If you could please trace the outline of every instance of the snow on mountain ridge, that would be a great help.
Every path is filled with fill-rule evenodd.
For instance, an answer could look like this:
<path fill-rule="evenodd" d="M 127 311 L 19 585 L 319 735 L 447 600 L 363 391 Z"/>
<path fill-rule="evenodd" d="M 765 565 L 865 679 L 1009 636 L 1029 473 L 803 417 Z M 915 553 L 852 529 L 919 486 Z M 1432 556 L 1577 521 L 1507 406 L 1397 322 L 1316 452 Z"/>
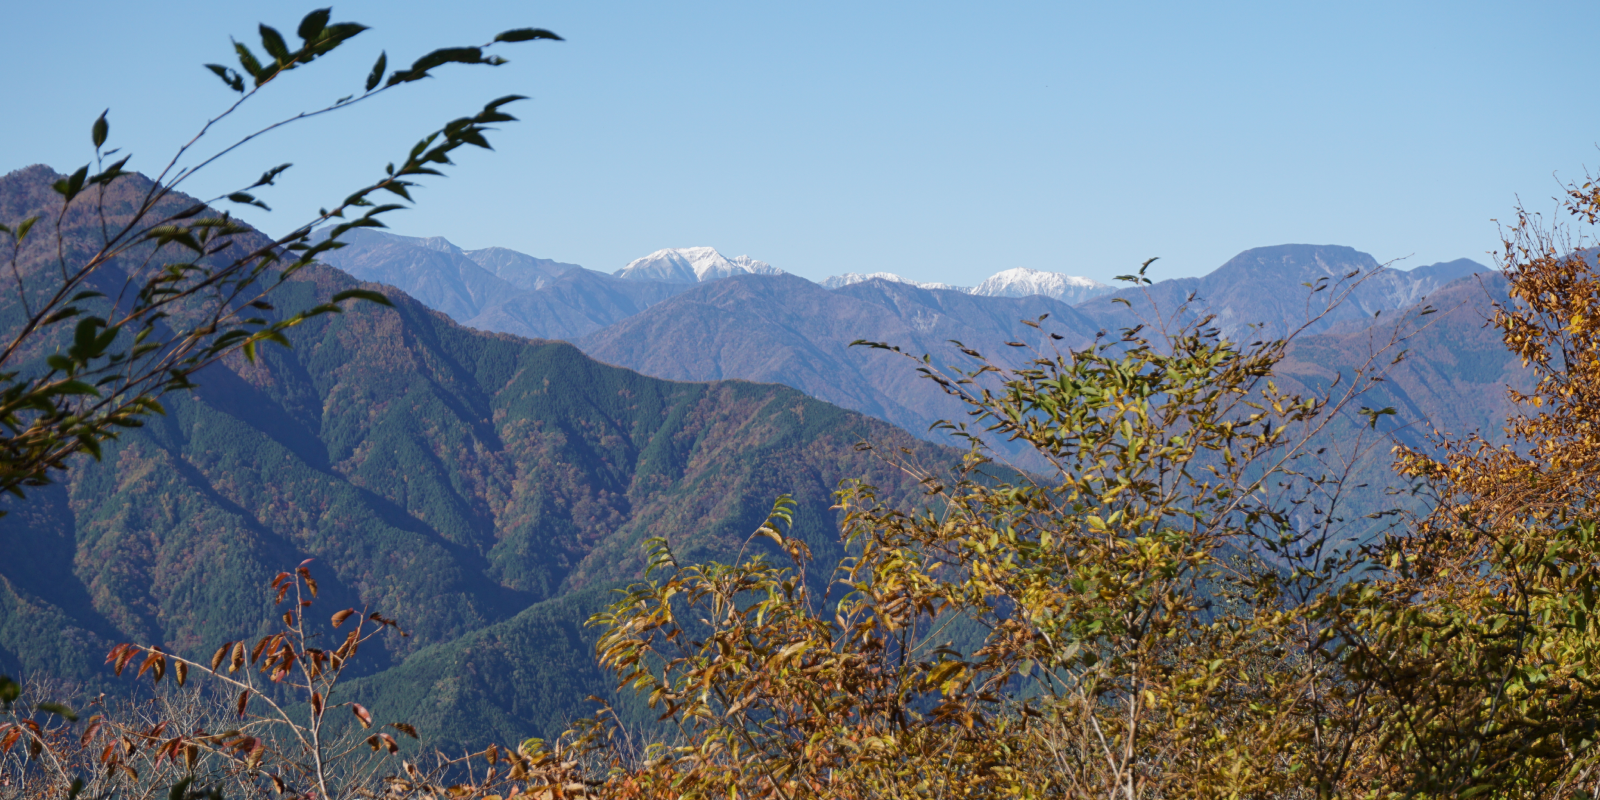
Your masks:
<path fill-rule="evenodd" d="M 981 283 L 970 292 L 976 295 L 1003 297 L 1023 297 L 1035 295 L 1044 295 L 1069 303 L 1076 303 L 1114 291 L 1112 287 L 1087 278 L 1032 269 L 1024 266 L 996 273 Z"/>
<path fill-rule="evenodd" d="M 823 287 L 833 289 L 869 280 L 878 279 L 932 289 L 954 290 L 980 296 L 1009 297 L 1022 297 L 1042 295 L 1073 304 L 1113 291 L 1111 287 L 1088 278 L 1024 268 L 1006 270 L 995 274 L 975 287 L 964 287 L 941 283 L 919 282 L 888 272 L 862 273 L 848 273 L 832 276 L 820 282 Z"/>
<path fill-rule="evenodd" d="M 981 296 L 1008 297 L 1046 296 L 1073 304 L 1113 291 L 1112 287 L 1087 278 L 1020 267 L 995 273 L 976 287 L 957 286 L 945 283 L 916 281 L 890 272 L 848 273 L 829 277 L 819 282 L 824 288 L 834 289 L 871 280 L 883 280 L 926 289 L 956 291 Z M 631 262 L 614 274 L 621 279 L 646 280 L 684 284 L 700 283 L 738 275 L 780 275 L 784 271 L 746 255 L 727 258 L 712 247 L 663 248 Z"/>
<path fill-rule="evenodd" d="M 784 273 L 767 263 L 742 255 L 730 259 L 723 256 L 713 247 L 664 248 L 636 260 L 614 273 L 617 277 L 633 280 L 654 280 L 675 283 L 696 283 L 744 274 L 775 275 Z"/>
<path fill-rule="evenodd" d="M 845 286 L 870 280 L 877 279 L 916 286 L 920 288 L 958 291 L 971 293 L 970 287 L 955 286 L 950 284 L 934 282 L 921 282 L 905 278 L 894 273 L 882 272 L 872 273 L 848 273 L 829 277 L 820 282 L 823 287 L 829 289 L 835 289 Z"/>

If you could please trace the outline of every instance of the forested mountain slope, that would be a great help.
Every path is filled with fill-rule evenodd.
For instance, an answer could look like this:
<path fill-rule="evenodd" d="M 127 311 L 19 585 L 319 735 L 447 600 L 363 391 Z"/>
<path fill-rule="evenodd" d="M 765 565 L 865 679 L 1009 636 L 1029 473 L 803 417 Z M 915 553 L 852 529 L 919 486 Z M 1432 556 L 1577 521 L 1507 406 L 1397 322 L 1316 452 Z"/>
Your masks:
<path fill-rule="evenodd" d="M 198 392 L 169 396 L 166 415 L 108 445 L 102 461 L 78 460 L 59 483 L 7 504 L 0 523 L 0 671 L 103 680 L 102 654 L 113 642 L 136 640 L 199 656 L 258 629 L 271 610 L 263 589 L 273 574 L 310 557 L 328 605 L 370 608 L 399 618 L 411 635 L 392 652 L 362 651 L 362 662 L 375 669 L 393 668 L 432 646 L 472 648 L 492 637 L 502 656 L 537 678 L 493 698 L 525 736 L 565 714 L 586 710 L 582 693 L 550 694 L 551 684 L 588 686 L 598 679 L 590 659 L 562 658 L 545 639 L 505 635 L 531 618 L 570 633 L 611 585 L 641 575 L 643 538 L 665 535 L 685 558 L 731 557 L 781 493 L 800 501 L 796 529 L 825 560 L 838 555 L 832 491 L 845 478 L 866 477 L 908 497 L 913 487 L 856 443 L 866 440 L 903 448 L 935 462 L 951 455 L 879 422 L 772 384 L 671 382 L 595 362 L 570 345 L 470 330 L 392 290 L 394 309 L 366 305 L 295 328 L 293 349 L 268 348 L 254 366 L 237 359 L 203 372 Z M 0 207 L 10 218 L 47 205 L 52 172 L 33 168 L 0 178 Z M 335 269 L 315 267 L 302 273 L 273 298 L 280 308 L 300 308 L 357 282 Z M 379 684 L 399 698 L 433 697 L 429 668 L 421 661 Z M 69 220 L 69 238 L 96 235 L 92 220 Z M 481 731 L 474 719 L 457 720 L 466 732 Z"/>

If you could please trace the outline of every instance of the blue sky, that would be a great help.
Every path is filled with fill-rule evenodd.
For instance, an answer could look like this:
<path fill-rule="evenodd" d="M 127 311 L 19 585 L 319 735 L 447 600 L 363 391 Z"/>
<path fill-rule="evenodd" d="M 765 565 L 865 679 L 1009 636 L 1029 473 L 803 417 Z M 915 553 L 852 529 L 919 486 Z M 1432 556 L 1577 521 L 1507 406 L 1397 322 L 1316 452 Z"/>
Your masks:
<path fill-rule="evenodd" d="M 467 248 L 498 245 L 608 271 L 659 247 L 710 245 L 816 279 L 844 271 L 894 271 L 915 279 L 970 284 L 1000 269 L 1025 266 L 1107 279 L 1157 255 L 1159 278 L 1205 273 L 1245 248 L 1291 242 L 1346 244 L 1409 267 L 1467 256 L 1485 262 L 1519 195 L 1532 209 L 1550 210 L 1561 179 L 1578 179 L 1599 160 L 1600 125 L 1585 37 L 1600 27 L 1600 3 L 700 3 L 527 2 L 353 2 L 334 5 L 334 17 L 374 26 L 338 53 L 274 87 L 249 118 L 257 122 L 356 91 L 380 48 L 400 65 L 437 46 L 483 43 L 501 29 L 542 25 L 569 39 L 507 47 L 508 66 L 444 69 L 436 80 L 246 146 L 191 188 L 217 194 L 281 161 L 297 164 L 264 198 L 276 210 L 243 216 L 278 234 L 373 176 L 430 128 L 507 92 L 529 95 L 488 153 L 472 153 L 390 223 L 397 233 L 444 236 Z M 89 123 L 109 106 L 113 143 L 135 152 L 133 166 L 152 172 L 232 96 L 200 64 L 231 61 L 229 35 L 254 44 L 260 20 L 289 34 L 312 4 L 58 1 L 10 8 L 0 39 L 6 120 L 0 127 L 0 173 L 40 161 L 67 172 L 90 158 Z"/>

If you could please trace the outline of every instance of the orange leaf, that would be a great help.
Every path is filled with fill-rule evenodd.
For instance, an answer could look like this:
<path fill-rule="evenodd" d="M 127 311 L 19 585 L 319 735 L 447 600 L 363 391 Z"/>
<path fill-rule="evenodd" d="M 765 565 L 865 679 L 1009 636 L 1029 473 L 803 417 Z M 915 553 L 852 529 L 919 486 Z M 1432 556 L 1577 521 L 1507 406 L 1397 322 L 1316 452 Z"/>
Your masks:
<path fill-rule="evenodd" d="M 140 677 L 157 664 L 161 659 L 157 651 L 151 650 L 143 661 L 136 675 L 136 678 Z"/>

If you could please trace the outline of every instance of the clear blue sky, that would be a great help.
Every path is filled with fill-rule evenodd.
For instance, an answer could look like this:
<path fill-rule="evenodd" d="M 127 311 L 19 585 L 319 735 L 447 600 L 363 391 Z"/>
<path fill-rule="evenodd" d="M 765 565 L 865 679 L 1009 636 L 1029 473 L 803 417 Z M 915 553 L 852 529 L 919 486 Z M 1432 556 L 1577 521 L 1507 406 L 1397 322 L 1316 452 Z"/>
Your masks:
<path fill-rule="evenodd" d="M 333 16 L 374 26 L 342 51 L 292 78 L 256 111 L 284 112 L 357 90 L 379 48 L 401 64 L 436 46 L 480 43 L 506 27 L 545 26 L 569 38 L 506 48 L 511 63 L 497 69 L 450 67 L 425 85 L 249 146 L 193 189 L 215 192 L 282 160 L 297 164 L 264 198 L 276 211 L 244 215 L 268 232 L 283 232 L 399 157 L 422 132 L 503 93 L 529 94 L 489 154 L 472 153 L 392 221 L 397 233 L 444 236 L 467 248 L 498 245 L 608 271 L 659 247 L 710 245 L 814 278 L 845 271 L 893 271 L 921 280 L 972 283 L 997 270 L 1023 265 L 1107 279 L 1157 255 L 1160 277 L 1205 273 L 1246 247 L 1293 242 L 1344 244 L 1412 266 L 1467 256 L 1484 262 L 1517 198 L 1545 210 L 1559 183 L 1600 162 L 1600 115 L 1588 42 L 1600 27 L 1600 3 L 850 3 L 374 2 L 336 3 Z M 0 173 L 41 161 L 66 172 L 89 159 L 89 122 L 109 106 L 113 142 L 135 152 L 134 166 L 151 172 L 232 95 L 199 64 L 231 61 L 228 36 L 255 43 L 258 20 L 290 33 L 312 4 L 53 0 L 9 7 L 0 34 L 0 75 L 5 75 Z"/>

